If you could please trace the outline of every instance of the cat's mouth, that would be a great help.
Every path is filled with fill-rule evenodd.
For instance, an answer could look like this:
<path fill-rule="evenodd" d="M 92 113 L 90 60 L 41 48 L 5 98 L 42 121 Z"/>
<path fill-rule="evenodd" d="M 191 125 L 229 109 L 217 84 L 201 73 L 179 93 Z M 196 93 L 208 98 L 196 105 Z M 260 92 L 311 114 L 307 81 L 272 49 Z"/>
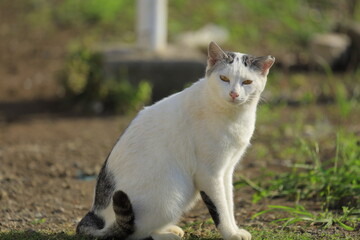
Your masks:
<path fill-rule="evenodd" d="M 244 99 L 230 99 L 227 101 L 231 104 L 235 105 L 239 105 L 244 103 L 247 101 Z"/>

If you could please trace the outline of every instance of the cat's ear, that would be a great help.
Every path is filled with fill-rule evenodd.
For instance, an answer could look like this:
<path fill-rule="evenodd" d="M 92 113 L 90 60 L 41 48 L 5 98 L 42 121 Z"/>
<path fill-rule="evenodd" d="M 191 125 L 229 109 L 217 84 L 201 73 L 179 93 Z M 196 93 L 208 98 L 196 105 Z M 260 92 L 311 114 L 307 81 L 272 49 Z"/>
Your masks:
<path fill-rule="evenodd" d="M 208 49 L 208 64 L 210 67 L 216 64 L 217 61 L 223 60 L 228 58 L 228 56 L 214 41 L 210 42 Z"/>
<path fill-rule="evenodd" d="M 261 75 L 265 76 L 269 73 L 269 69 L 271 68 L 275 61 L 275 59 L 273 56 L 267 55 L 269 56 L 258 57 L 254 58 L 251 62 L 251 68 L 252 68 L 260 72 L 261 74 Z"/>

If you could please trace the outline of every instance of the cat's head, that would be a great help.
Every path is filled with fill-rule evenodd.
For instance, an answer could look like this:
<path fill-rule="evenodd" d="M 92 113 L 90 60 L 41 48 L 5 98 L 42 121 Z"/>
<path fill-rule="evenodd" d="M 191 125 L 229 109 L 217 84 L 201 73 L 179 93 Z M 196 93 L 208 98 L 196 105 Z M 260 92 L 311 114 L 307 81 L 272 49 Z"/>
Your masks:
<path fill-rule="evenodd" d="M 224 52 L 215 42 L 210 42 L 208 49 L 208 62 L 206 70 L 206 78 L 210 87 L 211 94 L 215 94 L 218 99 L 223 100 L 231 104 L 241 105 L 248 102 L 256 96 L 259 96 L 265 87 L 269 71 L 275 60 L 275 58 L 271 56 L 256 57 L 246 54 L 235 52 Z"/>

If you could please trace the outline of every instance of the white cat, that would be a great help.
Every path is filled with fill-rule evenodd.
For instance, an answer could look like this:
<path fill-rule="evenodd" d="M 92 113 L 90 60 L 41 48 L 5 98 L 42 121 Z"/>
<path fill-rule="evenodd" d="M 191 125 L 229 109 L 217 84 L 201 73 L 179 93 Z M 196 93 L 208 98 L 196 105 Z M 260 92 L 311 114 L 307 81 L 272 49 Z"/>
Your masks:
<path fill-rule="evenodd" d="M 157 240 L 170 239 L 179 240 L 185 233 L 176 224 L 184 212 L 190 209 L 201 196 L 207 206 L 216 226 L 225 240 L 251 240 L 251 234 L 245 230 L 238 228 L 234 216 L 232 177 L 234 169 L 248 146 L 254 130 L 257 104 L 267 81 L 267 75 L 275 60 L 272 56 L 256 57 L 236 52 L 225 52 L 212 41 L 208 50 L 208 63 L 205 77 L 184 90 L 143 109 L 132 122 L 118 141 L 108 157 L 98 177 L 92 209 L 77 226 L 77 233 L 103 238 L 132 239 L 150 239 Z"/>

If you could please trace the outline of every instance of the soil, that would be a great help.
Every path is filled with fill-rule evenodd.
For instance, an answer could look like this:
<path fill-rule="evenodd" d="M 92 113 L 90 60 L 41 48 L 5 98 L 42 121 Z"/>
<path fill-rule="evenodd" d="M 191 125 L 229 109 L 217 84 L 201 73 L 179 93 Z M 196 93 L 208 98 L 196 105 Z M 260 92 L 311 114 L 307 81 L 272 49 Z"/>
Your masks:
<path fill-rule="evenodd" d="M 64 61 L 67 45 L 75 33 L 64 30 L 56 32 L 42 32 L 29 29 L 20 21 L 12 21 L 22 17 L 16 16 L 17 9 L 10 4 L 7 8 L 0 8 L 0 200 L 0 231 L 19 230 L 36 230 L 58 232 L 73 232 L 77 223 L 91 207 L 96 176 L 104 160 L 119 136 L 131 120 L 133 116 L 89 116 L 72 112 L 61 108 L 61 93 L 56 76 Z M 268 202 L 253 205 L 250 198 L 254 191 L 247 186 L 235 192 L 236 219 L 245 226 L 260 227 L 272 221 L 271 216 L 250 221 L 250 216 L 263 209 Z M 210 218 L 204 205 L 200 203 L 182 219 L 181 226 Z M 242 169 L 238 172 L 248 176 L 258 173 L 250 160 L 245 160 Z M 276 199 L 272 203 L 288 205 L 289 203 L 282 199 Z"/>

